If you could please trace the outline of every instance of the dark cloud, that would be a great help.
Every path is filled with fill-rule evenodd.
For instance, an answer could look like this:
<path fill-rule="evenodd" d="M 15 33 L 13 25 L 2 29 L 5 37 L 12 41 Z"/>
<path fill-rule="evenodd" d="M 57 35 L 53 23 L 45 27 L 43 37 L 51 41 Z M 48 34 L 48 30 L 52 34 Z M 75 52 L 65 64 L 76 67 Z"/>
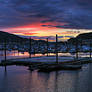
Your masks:
<path fill-rule="evenodd" d="M 57 22 L 61 24 L 57 25 L 48 25 L 48 27 L 64 28 L 68 28 L 83 29 L 92 29 L 92 0 L 0 0 L 0 27 L 13 27 L 28 24 L 30 24 L 34 22 L 39 22 L 43 23 L 52 22 Z M 60 25 L 63 23 L 68 23 L 64 25 Z M 43 25 L 41 26 L 45 26 L 47 25 Z"/>

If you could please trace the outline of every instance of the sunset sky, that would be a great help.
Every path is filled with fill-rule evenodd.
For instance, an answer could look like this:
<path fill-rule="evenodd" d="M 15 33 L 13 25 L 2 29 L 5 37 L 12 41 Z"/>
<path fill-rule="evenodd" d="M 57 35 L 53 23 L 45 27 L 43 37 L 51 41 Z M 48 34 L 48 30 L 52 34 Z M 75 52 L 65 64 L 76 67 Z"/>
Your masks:
<path fill-rule="evenodd" d="M 54 41 L 55 39 L 54 35 L 55 36 L 57 33 L 59 36 L 59 40 L 66 40 L 72 37 L 74 37 L 81 33 L 90 32 L 92 32 L 92 0 L 0 0 L 0 31 L 3 31 L 19 35 L 26 36 L 32 36 L 33 39 L 47 39 L 45 38 L 49 37 L 50 41 Z"/>

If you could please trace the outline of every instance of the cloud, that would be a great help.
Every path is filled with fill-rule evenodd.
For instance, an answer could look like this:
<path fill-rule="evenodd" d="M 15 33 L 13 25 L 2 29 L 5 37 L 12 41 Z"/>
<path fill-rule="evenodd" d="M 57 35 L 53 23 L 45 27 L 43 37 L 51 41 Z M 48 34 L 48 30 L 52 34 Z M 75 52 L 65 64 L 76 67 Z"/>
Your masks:
<path fill-rule="evenodd" d="M 50 25 L 46 26 L 49 27 L 63 28 L 70 29 L 68 28 L 74 29 L 92 29 L 92 1 L 90 0 L 0 0 L 0 28 L 15 27 L 30 24 L 38 22 L 40 23 L 44 23 L 51 22 L 51 23 L 56 22 L 59 24 Z M 65 25 L 61 25 L 64 24 L 65 22 Z M 46 25 L 41 25 L 44 26 Z"/>

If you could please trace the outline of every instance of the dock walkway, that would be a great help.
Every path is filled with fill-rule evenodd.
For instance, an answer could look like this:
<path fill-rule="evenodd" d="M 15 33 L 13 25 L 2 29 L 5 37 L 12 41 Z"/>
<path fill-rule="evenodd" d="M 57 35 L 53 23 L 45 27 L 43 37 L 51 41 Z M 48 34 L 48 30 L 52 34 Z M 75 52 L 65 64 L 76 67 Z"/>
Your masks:
<path fill-rule="evenodd" d="M 31 64 L 40 64 L 44 63 L 45 64 L 49 64 L 56 63 L 56 57 L 54 56 L 47 56 L 49 57 L 44 56 L 42 57 L 37 57 L 27 58 L 13 59 L 9 59 L 5 61 L 3 59 L 2 62 L 1 61 L 0 66 L 5 65 L 22 65 L 27 66 L 25 65 L 29 66 Z M 92 62 L 92 58 L 86 58 L 88 57 L 82 58 L 80 58 L 77 60 L 73 58 L 75 57 L 65 56 L 60 57 L 62 56 L 58 57 L 58 63 L 65 64 L 78 64 L 91 63 Z"/>

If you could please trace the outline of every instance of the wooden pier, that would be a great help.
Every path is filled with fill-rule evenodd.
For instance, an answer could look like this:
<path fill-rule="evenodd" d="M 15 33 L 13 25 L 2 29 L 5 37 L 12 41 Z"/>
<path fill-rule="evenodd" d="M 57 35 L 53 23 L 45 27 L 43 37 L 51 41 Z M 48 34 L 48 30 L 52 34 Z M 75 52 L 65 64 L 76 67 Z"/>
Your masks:
<path fill-rule="evenodd" d="M 0 66 L 17 65 L 20 65 L 29 67 L 29 68 L 31 71 L 36 70 L 43 71 L 47 71 L 51 72 L 49 71 L 62 70 L 76 70 L 81 69 L 82 65 L 83 64 L 92 63 L 92 58 L 86 58 L 78 59 L 77 61 L 73 59 L 68 60 L 70 59 L 68 58 L 67 60 L 63 60 L 60 58 L 64 58 L 63 57 L 59 57 L 61 60 L 62 61 L 59 60 L 58 64 L 55 60 L 55 56 L 52 57 L 50 56 L 47 57 L 47 56 L 43 57 L 36 57 L 26 58 L 16 59 L 12 59 L 5 61 L 3 60 L 0 64 Z"/>

